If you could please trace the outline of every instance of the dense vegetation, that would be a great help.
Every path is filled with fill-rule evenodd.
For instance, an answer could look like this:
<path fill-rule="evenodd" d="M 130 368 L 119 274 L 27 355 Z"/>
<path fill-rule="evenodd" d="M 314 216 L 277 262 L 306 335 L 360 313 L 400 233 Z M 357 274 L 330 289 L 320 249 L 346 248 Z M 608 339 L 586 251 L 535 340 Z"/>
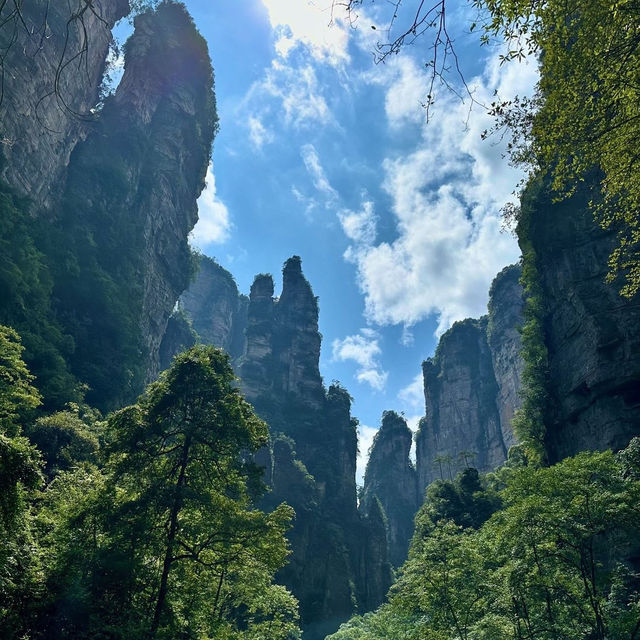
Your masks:
<path fill-rule="evenodd" d="M 438 482 L 431 486 L 416 520 L 416 531 L 407 563 L 389 594 L 389 601 L 377 611 L 352 620 L 329 638 L 333 640 L 379 640 L 518 639 L 635 639 L 640 631 L 640 583 L 638 573 L 640 512 L 637 507 L 640 496 L 640 442 L 638 438 L 622 453 L 584 453 L 546 469 L 512 461 L 480 483 L 475 470 L 466 470 L 452 482 Z"/>
<path fill-rule="evenodd" d="M 3 327 L 0 333 L 0 633 L 3 638 L 110 638 L 214 638 L 245 639 L 298 637 L 297 602 L 285 588 L 273 584 L 273 574 L 285 563 L 288 553 L 285 535 L 293 510 L 278 504 L 268 515 L 254 506 L 264 492 L 260 470 L 254 465 L 252 453 L 267 442 L 267 428 L 237 392 L 227 355 L 211 347 L 195 347 L 176 358 L 172 366 L 135 403 L 97 422 L 97 414 L 77 406 L 33 421 L 32 411 L 41 400 L 23 360 L 18 334 Z M 22 425 L 43 448 L 43 454 L 24 436 Z"/>

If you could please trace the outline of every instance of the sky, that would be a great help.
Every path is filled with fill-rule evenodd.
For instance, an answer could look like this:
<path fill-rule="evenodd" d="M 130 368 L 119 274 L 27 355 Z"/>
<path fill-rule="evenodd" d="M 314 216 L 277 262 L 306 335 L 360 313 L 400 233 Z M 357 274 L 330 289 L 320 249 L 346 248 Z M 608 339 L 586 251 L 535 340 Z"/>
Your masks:
<path fill-rule="evenodd" d="M 304 274 L 319 298 L 322 345 L 320 368 L 326 385 L 338 379 L 354 399 L 351 413 L 360 419 L 358 482 L 362 481 L 366 455 L 384 410 L 402 411 L 413 429 L 425 411 L 420 362 L 433 355 L 438 337 L 457 320 L 484 315 L 491 280 L 504 266 L 518 261 L 519 251 L 513 235 L 503 230 L 499 210 L 510 201 L 523 175 L 504 158 L 506 142 L 497 135 L 483 141 L 480 134 L 493 123 L 483 106 L 499 98 L 530 94 L 536 80 L 536 65 L 514 62 L 500 66 L 501 43 L 480 47 L 478 34 L 469 30 L 478 17 L 464 0 L 447 0 L 447 22 L 464 78 L 477 104 L 473 105 L 453 71 L 446 77 L 455 91 L 438 88 L 429 115 L 424 107 L 429 88 L 429 39 L 422 39 L 381 63 L 375 61 L 376 44 L 388 41 L 389 3 L 364 1 L 354 24 L 337 7 L 332 16 L 330 0 L 186 0 L 186 4 L 209 47 L 215 74 L 215 88 L 220 126 L 207 175 L 207 186 L 199 200 L 199 218 L 191 242 L 233 274 L 241 292 L 247 293 L 256 273 L 272 273 L 280 293 L 282 264 L 291 255 L 300 255 Z M 401 28 L 418 1 L 406 0 L 396 23 Z"/>

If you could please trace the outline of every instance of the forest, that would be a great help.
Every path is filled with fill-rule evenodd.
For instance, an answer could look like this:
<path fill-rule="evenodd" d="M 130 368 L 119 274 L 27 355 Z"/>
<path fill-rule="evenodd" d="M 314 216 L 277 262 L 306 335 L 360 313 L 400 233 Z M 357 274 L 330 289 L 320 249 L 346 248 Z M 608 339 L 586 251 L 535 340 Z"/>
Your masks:
<path fill-rule="evenodd" d="M 486 144 L 506 139 L 505 165 L 518 166 L 525 177 L 500 215 L 517 236 L 521 260 L 495 277 L 484 318 L 453 322 L 421 369 L 426 409 L 414 435 L 403 412 L 384 411 L 361 486 L 356 485 L 359 421 L 351 414 L 353 398 L 337 380 L 326 388 L 320 370 L 319 304 L 295 254 L 284 263 L 279 297 L 271 274 L 258 274 L 247 297 L 227 270 L 189 244 L 220 120 L 208 45 L 190 14 L 190 2 L 99 2 L 0 1 L 0 637 L 10 640 L 123 639 L 262 640 L 640 640 L 640 157 L 640 6 L 633 0 L 467 0 L 479 18 L 466 27 L 481 48 L 499 40 L 507 44 L 500 66 L 534 59 L 539 74 L 534 94 L 479 105 L 494 123 L 481 134 Z M 377 43 L 374 54 L 380 62 L 418 46 L 427 72 L 423 106 L 431 126 L 438 126 L 437 96 L 451 90 L 452 75 L 475 101 L 458 66 L 456 42 L 449 34 L 451 0 L 429 3 L 398 0 L 383 11 L 393 37 Z M 103 85 L 114 25 L 131 12 L 134 26 L 123 51 L 124 78 L 111 94 Z M 367 0 L 332 2 L 355 31 L 366 29 Z M 322 299 L 323 314 L 331 315 L 331 300 Z"/>

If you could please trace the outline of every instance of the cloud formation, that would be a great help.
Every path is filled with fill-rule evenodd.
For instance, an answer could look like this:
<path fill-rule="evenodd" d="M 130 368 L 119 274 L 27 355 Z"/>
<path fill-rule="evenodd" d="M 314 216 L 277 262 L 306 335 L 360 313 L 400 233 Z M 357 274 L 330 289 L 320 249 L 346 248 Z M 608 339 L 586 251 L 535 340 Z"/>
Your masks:
<path fill-rule="evenodd" d="M 370 328 L 362 328 L 359 334 L 348 336 L 341 340 L 335 339 L 332 344 L 333 357 L 334 361 L 354 361 L 358 366 L 356 378 L 359 382 L 368 384 L 375 390 L 381 391 L 385 386 L 389 374 L 381 368 L 378 358 L 381 353 L 378 333 Z"/>
<path fill-rule="evenodd" d="M 424 385 L 422 371 L 415 376 L 415 377 L 411 383 L 398 392 L 398 399 L 406 406 L 415 411 L 424 407 Z"/>
<path fill-rule="evenodd" d="M 469 106 L 460 102 L 451 94 L 441 98 L 431 124 L 424 123 L 424 110 L 415 109 L 423 120 L 412 153 L 388 157 L 384 163 L 385 176 L 384 187 L 391 199 L 397 234 L 394 240 L 374 244 L 369 237 L 355 237 L 342 225 L 353 244 L 344 256 L 357 266 L 359 287 L 365 296 L 367 321 L 380 325 L 399 324 L 411 326 L 435 313 L 438 318 L 437 334 L 441 334 L 456 320 L 485 313 L 490 281 L 502 267 L 518 259 L 519 251 L 513 237 L 501 232 L 500 210 L 510 198 L 522 174 L 504 161 L 504 142 L 482 141 L 481 132 L 493 122 L 481 109 L 474 109 L 469 117 Z M 379 82 L 386 83 L 386 114 L 391 127 L 416 123 L 407 106 L 407 96 L 416 96 L 426 85 L 426 72 L 419 72 L 413 63 L 399 56 L 395 71 L 385 71 Z M 497 55 L 489 61 L 483 74 L 469 83 L 478 101 L 491 102 L 494 87 L 500 95 L 512 96 L 529 92 L 537 79 L 534 65 L 516 64 L 500 67 Z"/>
<path fill-rule="evenodd" d="M 190 235 L 191 243 L 202 250 L 206 244 L 219 244 L 224 243 L 229 237 L 231 226 L 230 216 L 227 206 L 217 198 L 215 178 L 212 163 L 209 163 L 206 175 L 206 186 L 198 200 L 198 213 L 199 219 Z"/>
<path fill-rule="evenodd" d="M 340 16 L 331 12 L 332 4 L 331 0 L 323 0 L 319 3 L 302 0 L 261 0 L 268 11 L 270 23 L 276 35 L 276 50 L 282 58 L 286 58 L 293 49 L 300 45 L 306 46 L 315 60 L 336 66 L 348 61 L 348 31 Z"/>
<path fill-rule="evenodd" d="M 322 166 L 317 152 L 315 148 L 312 144 L 304 144 L 301 149 L 301 157 L 308 172 L 312 179 L 315 188 L 327 197 L 329 201 L 338 200 L 338 194 L 331 185 Z"/>

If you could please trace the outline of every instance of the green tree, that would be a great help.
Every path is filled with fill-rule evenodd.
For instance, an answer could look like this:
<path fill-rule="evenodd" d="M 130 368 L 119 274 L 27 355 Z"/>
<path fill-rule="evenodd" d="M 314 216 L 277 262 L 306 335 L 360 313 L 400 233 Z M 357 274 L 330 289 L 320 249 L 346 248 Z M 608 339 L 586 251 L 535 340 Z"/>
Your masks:
<path fill-rule="evenodd" d="M 580 183 L 588 180 L 595 167 L 600 173 L 599 188 L 594 191 L 591 206 L 600 225 L 618 230 L 620 244 L 610 257 L 611 279 L 621 271 L 627 280 L 621 292 L 630 298 L 640 289 L 640 184 L 637 178 L 640 161 L 637 146 L 640 130 L 640 8 L 634 0 L 474 0 L 474 4 L 488 12 L 489 18 L 485 26 L 485 37 L 496 35 L 504 37 L 511 46 L 505 60 L 533 54 L 539 56 L 540 78 L 537 98 L 528 102 L 494 104 L 499 126 L 507 124 L 515 133 L 514 159 L 527 163 L 535 170 L 551 171 L 556 197 L 563 198 L 573 194 Z"/>
<path fill-rule="evenodd" d="M 271 584 L 274 572 L 284 564 L 288 551 L 284 535 L 293 513 L 285 504 L 266 514 L 253 506 L 264 489 L 251 454 L 267 442 L 267 428 L 237 391 L 227 354 L 211 347 L 194 347 L 180 355 L 136 403 L 107 418 L 104 472 L 81 469 L 61 474 L 50 484 L 48 514 L 52 522 L 47 547 L 53 551 L 51 589 L 59 593 L 48 606 L 51 637 L 164 638 L 291 638 L 296 637 L 297 606 L 293 596 Z M 59 512 L 68 514 L 57 522 Z M 259 636 L 267 627 L 270 635 Z"/>
<path fill-rule="evenodd" d="M 18 637 L 28 614 L 29 595 L 37 580 L 33 554 L 33 546 L 29 500 L 32 494 L 42 482 L 40 467 L 40 457 L 36 449 L 21 433 L 21 425 L 26 415 L 40 404 L 40 396 L 32 385 L 33 379 L 22 359 L 22 348 L 18 334 L 9 328 L 0 325 L 0 629 L 2 637 L 10 638 Z"/>

